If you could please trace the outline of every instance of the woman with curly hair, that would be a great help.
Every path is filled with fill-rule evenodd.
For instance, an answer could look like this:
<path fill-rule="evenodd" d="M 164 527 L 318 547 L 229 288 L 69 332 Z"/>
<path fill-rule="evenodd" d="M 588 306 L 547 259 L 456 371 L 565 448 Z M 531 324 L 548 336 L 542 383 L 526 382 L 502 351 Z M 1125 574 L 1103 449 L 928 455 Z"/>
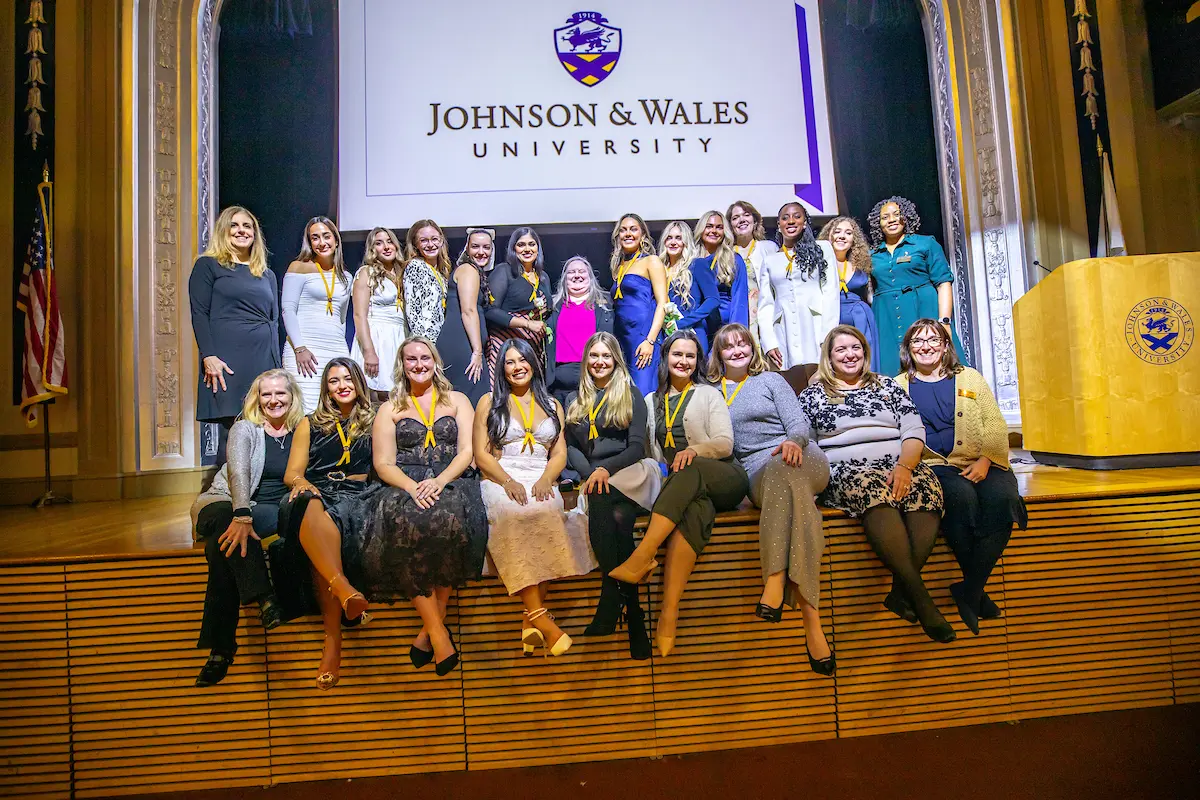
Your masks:
<path fill-rule="evenodd" d="M 392 388 L 392 373 L 400 343 L 405 339 L 405 325 L 400 278 L 402 250 L 394 232 L 384 227 L 376 227 L 369 233 L 363 262 L 356 274 L 352 286 L 353 310 L 355 325 L 355 336 L 350 355 L 363 369 L 370 389 L 377 394 L 375 399 L 382 400 Z"/>
<path fill-rule="evenodd" d="M 866 236 L 856 220 L 849 216 L 838 216 L 823 227 L 818 238 L 831 244 L 838 277 L 840 308 L 839 324 L 854 326 L 864 333 L 871 347 L 871 371 L 879 371 L 878 340 L 874 316 L 871 307 L 871 255 Z"/>
<path fill-rule="evenodd" d="M 953 324 L 953 274 L 942 246 L 931 236 L 917 235 L 921 222 L 914 203 L 904 197 L 892 196 L 874 205 L 868 219 L 873 247 L 871 253 L 871 270 L 874 280 L 873 312 L 878 336 L 880 373 L 890 376 L 900 373 L 900 345 L 905 332 L 919 318 L 936 318 L 950 334 L 958 357 L 964 359 L 963 350 Z"/>
<path fill-rule="evenodd" d="M 830 243 L 815 240 L 806 209 L 795 201 L 784 204 L 778 212 L 780 251 L 765 258 L 761 275 L 759 310 L 759 326 L 762 347 L 775 368 L 788 369 L 796 365 L 817 363 L 821 342 L 839 320 L 838 284 L 831 268 L 834 258 Z"/>

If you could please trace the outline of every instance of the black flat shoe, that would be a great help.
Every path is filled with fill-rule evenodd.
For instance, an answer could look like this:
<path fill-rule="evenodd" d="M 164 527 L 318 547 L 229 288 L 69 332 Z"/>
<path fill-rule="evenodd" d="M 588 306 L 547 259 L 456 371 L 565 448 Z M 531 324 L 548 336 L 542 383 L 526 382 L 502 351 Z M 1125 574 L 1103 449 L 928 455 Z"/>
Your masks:
<path fill-rule="evenodd" d="M 419 669 L 427 665 L 433 660 L 434 656 L 433 651 L 425 651 L 413 645 L 409 650 L 409 657 L 413 667 Z"/>
<path fill-rule="evenodd" d="M 782 621 L 784 604 L 781 602 L 778 607 L 771 607 L 760 602 L 756 606 L 754 614 L 757 617 L 769 623 L 778 623 Z"/>
<path fill-rule="evenodd" d="M 195 682 L 196 687 L 209 687 L 220 683 L 226 676 L 230 667 L 233 663 L 233 656 L 213 652 L 203 666 Z"/>
<path fill-rule="evenodd" d="M 277 627 L 283 623 L 283 611 L 276 599 L 272 597 L 268 597 L 260 602 L 260 619 L 264 630 L 269 631 Z"/>
<path fill-rule="evenodd" d="M 956 634 L 951 625 L 943 620 L 943 622 L 939 624 L 928 626 L 922 624 L 922 629 L 929 638 L 935 642 L 943 644 L 953 642 L 956 638 Z"/>
<path fill-rule="evenodd" d="M 836 669 L 836 655 L 832 648 L 828 657 L 819 660 L 814 658 L 808 651 L 806 642 L 806 653 L 810 668 L 813 672 L 826 677 L 831 677 L 835 675 Z"/>
<path fill-rule="evenodd" d="M 985 591 L 982 595 L 979 605 L 978 618 L 981 620 L 991 620 L 998 619 L 1003 617 L 1003 612 L 988 595 Z"/>
<path fill-rule="evenodd" d="M 951 595 L 954 600 L 960 617 L 969 630 L 975 635 L 979 635 L 979 618 L 977 612 L 972 608 L 963 595 L 962 590 L 963 586 L 962 583 L 950 584 L 949 590 Z"/>
<path fill-rule="evenodd" d="M 883 606 L 889 611 L 908 623 L 918 623 L 918 617 L 905 598 L 898 592 L 893 590 L 888 593 L 883 602 Z"/>

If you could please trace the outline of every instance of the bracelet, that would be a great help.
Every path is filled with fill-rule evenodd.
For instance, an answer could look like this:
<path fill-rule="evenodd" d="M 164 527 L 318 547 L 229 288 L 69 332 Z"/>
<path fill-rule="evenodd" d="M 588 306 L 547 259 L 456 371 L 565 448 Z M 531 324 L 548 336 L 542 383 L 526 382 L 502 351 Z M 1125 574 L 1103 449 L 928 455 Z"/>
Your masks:
<path fill-rule="evenodd" d="M 899 461 L 895 462 L 897 467 L 902 467 L 911 474 L 913 472 L 913 468 L 908 466 Z"/>
<path fill-rule="evenodd" d="M 249 516 L 235 516 L 232 521 L 236 523 L 245 524 L 253 524 L 253 519 Z"/>

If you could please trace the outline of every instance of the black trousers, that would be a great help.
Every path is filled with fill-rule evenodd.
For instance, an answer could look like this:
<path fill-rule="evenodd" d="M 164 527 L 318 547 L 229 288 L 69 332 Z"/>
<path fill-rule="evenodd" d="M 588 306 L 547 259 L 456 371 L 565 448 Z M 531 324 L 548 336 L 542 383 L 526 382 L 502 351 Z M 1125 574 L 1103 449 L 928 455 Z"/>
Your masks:
<path fill-rule="evenodd" d="M 223 501 L 209 504 L 200 510 L 197 522 L 197 532 L 205 541 L 205 553 L 208 564 L 208 579 L 200 633 L 197 646 L 230 655 L 237 651 L 236 632 L 241 606 L 271 596 L 273 592 L 262 547 L 259 541 L 251 538 L 247 541 L 246 555 L 242 556 L 239 548 L 226 557 L 218 541 L 233 519 L 232 503 Z M 278 504 L 259 503 L 252 507 L 253 529 L 261 538 L 275 533 L 278 522 Z"/>
<path fill-rule="evenodd" d="M 993 466 L 982 481 L 974 483 L 961 476 L 959 468 L 948 465 L 934 465 L 933 469 L 943 488 L 945 507 L 941 528 L 943 536 L 954 553 L 963 574 L 963 594 L 971 605 L 977 609 L 987 581 L 1010 538 L 1014 523 L 1026 528 L 1027 514 L 1012 471 Z"/>
<path fill-rule="evenodd" d="M 587 496 L 589 538 L 603 575 L 620 565 L 634 552 L 635 546 L 633 534 L 638 514 L 644 513 L 639 505 L 619 491 L 610 486 L 607 493 L 594 493 Z"/>

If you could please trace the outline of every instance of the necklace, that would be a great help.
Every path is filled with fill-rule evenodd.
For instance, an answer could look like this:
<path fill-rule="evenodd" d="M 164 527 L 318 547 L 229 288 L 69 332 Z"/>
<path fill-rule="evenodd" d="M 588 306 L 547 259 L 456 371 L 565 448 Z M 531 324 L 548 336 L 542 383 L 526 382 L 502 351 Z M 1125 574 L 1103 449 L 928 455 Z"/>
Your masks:
<path fill-rule="evenodd" d="M 272 428 L 268 427 L 265 430 L 267 437 L 275 441 L 279 446 L 281 450 L 286 450 L 286 441 L 287 437 L 290 432 L 285 430 L 283 431 L 282 435 L 277 436 L 270 432 Z"/>

